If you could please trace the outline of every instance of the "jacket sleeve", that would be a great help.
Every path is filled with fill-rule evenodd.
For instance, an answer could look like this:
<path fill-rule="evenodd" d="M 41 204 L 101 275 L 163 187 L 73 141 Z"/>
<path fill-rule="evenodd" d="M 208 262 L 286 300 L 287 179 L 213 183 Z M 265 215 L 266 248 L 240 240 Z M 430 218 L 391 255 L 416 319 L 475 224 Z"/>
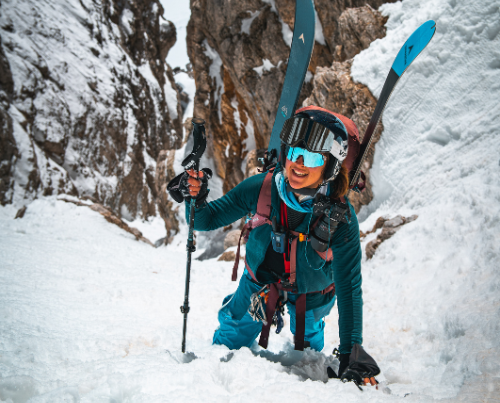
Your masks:
<path fill-rule="evenodd" d="M 352 348 L 355 343 L 362 344 L 362 311 L 363 305 L 361 285 L 362 284 L 361 269 L 361 260 L 362 256 L 359 233 L 359 225 L 353 208 L 350 206 L 352 218 L 350 224 L 340 224 L 336 232 L 332 241 L 334 279 L 337 297 L 337 301 L 339 316 L 339 320 L 340 354 L 350 353 Z"/>
<path fill-rule="evenodd" d="M 265 174 L 259 174 L 246 179 L 222 197 L 209 203 L 205 203 L 195 210 L 195 218 L 194 229 L 200 231 L 207 231 L 216 229 L 231 224 L 249 213 L 255 213 L 261 186 L 264 180 Z M 186 219 L 189 223 L 189 204 L 186 200 Z"/>

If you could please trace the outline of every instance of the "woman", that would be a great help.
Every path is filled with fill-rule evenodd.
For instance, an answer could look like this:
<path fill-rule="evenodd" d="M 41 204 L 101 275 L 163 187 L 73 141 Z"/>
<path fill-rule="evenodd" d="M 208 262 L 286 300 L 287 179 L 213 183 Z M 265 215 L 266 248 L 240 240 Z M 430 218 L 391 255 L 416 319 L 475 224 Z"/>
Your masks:
<path fill-rule="evenodd" d="M 182 193 L 185 199 L 196 198 L 195 230 L 207 231 L 226 226 L 251 213 L 264 218 L 251 230 L 246 249 L 246 268 L 235 293 L 226 297 L 218 314 L 220 325 L 214 335 L 213 344 L 223 344 L 232 349 L 251 346 L 261 332 L 260 344 L 266 347 L 271 319 L 280 320 L 281 303 L 287 305 L 297 350 L 308 346 L 320 352 L 324 346 L 324 317 L 329 314 L 337 298 L 338 303 L 340 343 L 339 350 L 340 369 L 334 376 L 352 378 L 374 384 L 378 369 L 374 361 L 361 348 L 362 336 L 361 252 L 358 223 L 352 206 L 344 199 L 349 187 L 348 167 L 342 166 L 348 154 L 349 134 L 343 121 L 357 132 L 351 120 L 318 107 L 308 107 L 298 110 L 294 116 L 286 121 L 280 136 L 282 143 L 280 162 L 273 171 L 248 178 L 218 200 L 206 204 L 208 181 L 203 172 L 188 171 L 174 179 L 168 187 Z M 335 221 L 324 214 L 326 204 L 327 211 L 338 211 Z M 368 356 L 374 365 L 368 370 L 362 365 Z M 258 206 L 267 205 L 267 213 L 261 213 Z M 263 203 L 265 190 L 269 190 L 267 203 Z M 351 153 L 348 159 L 352 162 L 356 156 Z"/>

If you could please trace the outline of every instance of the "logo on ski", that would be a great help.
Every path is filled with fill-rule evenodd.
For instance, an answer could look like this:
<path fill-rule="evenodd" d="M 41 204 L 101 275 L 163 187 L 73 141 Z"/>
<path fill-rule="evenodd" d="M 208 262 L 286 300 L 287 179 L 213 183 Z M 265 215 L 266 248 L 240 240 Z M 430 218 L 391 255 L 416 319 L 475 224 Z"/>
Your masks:
<path fill-rule="evenodd" d="M 405 57 L 404 62 L 406 66 L 408 63 L 407 58 L 411 52 L 414 46 L 413 45 L 411 46 L 405 46 L 405 55 L 404 55 Z"/>
<path fill-rule="evenodd" d="M 286 106 L 284 105 L 281 109 L 281 110 L 283 117 L 285 117 L 286 118 L 288 114 L 288 111 Z"/>
<path fill-rule="evenodd" d="M 303 32 L 299 38 L 300 39 L 302 39 L 304 45 L 305 43 L 304 36 Z"/>

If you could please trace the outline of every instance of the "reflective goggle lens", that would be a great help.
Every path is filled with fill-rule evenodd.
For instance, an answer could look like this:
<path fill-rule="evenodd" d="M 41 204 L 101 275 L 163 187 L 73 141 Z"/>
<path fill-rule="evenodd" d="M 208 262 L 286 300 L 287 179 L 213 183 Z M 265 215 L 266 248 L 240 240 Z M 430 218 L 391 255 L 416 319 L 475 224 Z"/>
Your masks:
<path fill-rule="evenodd" d="M 306 118 L 298 117 L 293 117 L 285 121 L 279 138 L 286 144 L 290 146 L 294 146 L 301 141 L 303 141 L 306 148 L 311 151 L 316 152 L 329 152 L 332 147 L 334 140 L 334 135 L 331 131 L 321 124 Z"/>
<path fill-rule="evenodd" d="M 303 162 L 304 166 L 311 168 L 319 167 L 324 165 L 325 160 L 323 155 L 318 153 L 311 152 L 305 149 L 296 147 L 290 147 L 288 152 L 287 159 L 295 163 L 300 156 L 304 157 L 303 158 Z"/>

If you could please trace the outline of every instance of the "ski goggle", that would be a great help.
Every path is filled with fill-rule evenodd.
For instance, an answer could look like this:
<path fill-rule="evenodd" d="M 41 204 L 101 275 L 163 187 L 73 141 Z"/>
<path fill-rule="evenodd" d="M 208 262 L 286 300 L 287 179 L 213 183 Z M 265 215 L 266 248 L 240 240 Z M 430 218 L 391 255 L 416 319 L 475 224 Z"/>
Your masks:
<path fill-rule="evenodd" d="M 332 148 L 335 138 L 334 133 L 321 124 L 308 118 L 300 117 L 293 117 L 286 120 L 280 134 L 280 139 L 286 144 L 292 147 L 298 145 L 299 142 L 303 142 L 306 149 L 312 152 L 329 152 Z"/>
<path fill-rule="evenodd" d="M 287 159 L 295 163 L 300 156 L 304 157 L 303 158 L 303 163 L 305 167 L 314 168 L 319 167 L 324 165 L 325 159 L 323 155 L 315 152 L 311 152 L 303 148 L 295 147 L 290 147 L 287 155 Z"/>

